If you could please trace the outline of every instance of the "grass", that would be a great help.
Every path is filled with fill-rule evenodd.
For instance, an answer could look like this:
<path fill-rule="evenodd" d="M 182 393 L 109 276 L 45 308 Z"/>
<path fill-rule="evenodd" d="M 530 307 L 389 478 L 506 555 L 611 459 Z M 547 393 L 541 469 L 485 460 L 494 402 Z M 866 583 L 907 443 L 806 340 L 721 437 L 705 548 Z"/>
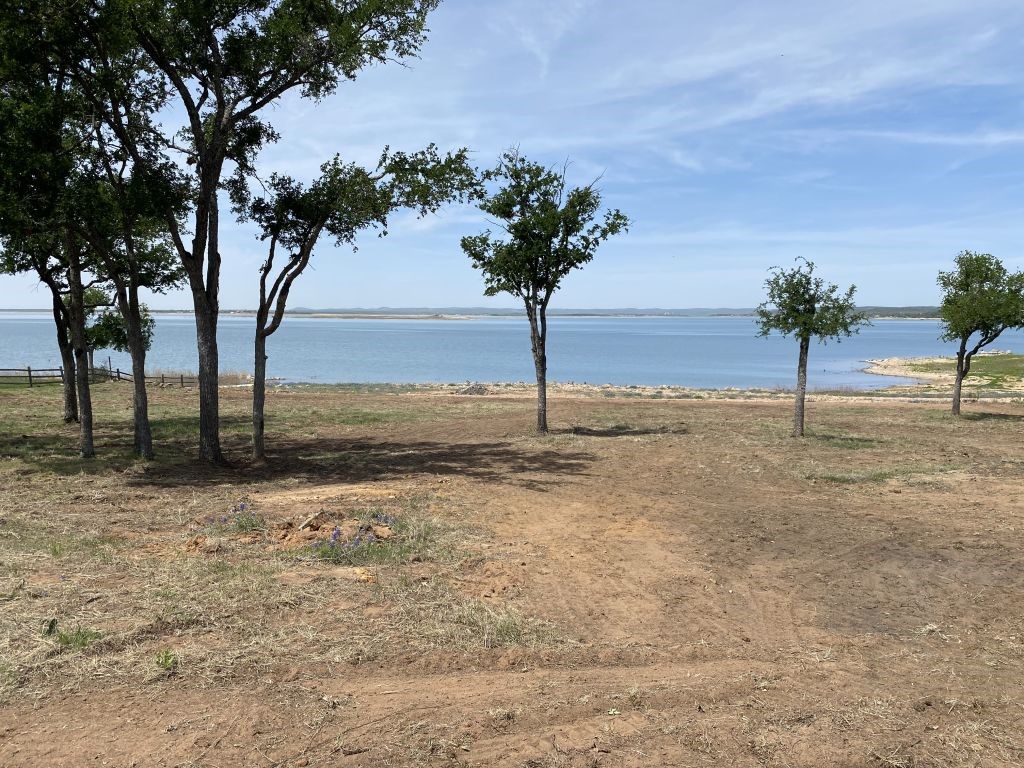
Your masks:
<path fill-rule="evenodd" d="M 202 530 L 209 535 L 245 534 L 262 532 L 266 530 L 267 526 L 266 520 L 252 509 L 251 505 L 245 502 L 240 502 L 232 507 L 228 513 L 218 516 L 214 514 L 207 515 L 202 519 L 206 524 Z"/>
<path fill-rule="evenodd" d="M 831 432 L 820 432 L 816 429 L 810 429 L 805 431 L 805 439 L 809 439 L 817 444 L 848 450 L 862 450 L 874 448 L 886 442 L 884 438 L 838 434 Z"/>
<path fill-rule="evenodd" d="M 560 636 L 553 625 L 529 616 L 508 605 L 492 605 L 459 594 L 445 578 L 414 579 L 399 577 L 395 582 L 378 586 L 376 590 L 377 603 L 388 607 L 390 615 L 385 625 L 392 631 L 401 630 L 403 635 L 415 637 L 426 647 L 465 650 L 516 646 L 533 647 L 560 643 Z"/>
<path fill-rule="evenodd" d="M 170 674 L 176 671 L 179 663 L 177 656 L 173 652 L 168 649 L 163 649 L 156 654 L 155 661 L 157 667 L 165 673 Z"/>
<path fill-rule="evenodd" d="M 103 635 L 99 631 L 79 626 L 73 630 L 66 632 L 59 629 L 55 635 L 55 639 L 58 645 L 63 649 L 74 651 L 84 651 Z"/>
<path fill-rule="evenodd" d="M 880 483 L 897 478 L 905 478 L 917 475 L 927 475 L 936 474 L 950 470 L 949 466 L 893 466 L 866 470 L 839 472 L 826 471 L 809 473 L 803 476 L 807 479 L 815 481 L 823 481 L 835 484 Z"/>
<path fill-rule="evenodd" d="M 382 509 L 365 510 L 360 516 L 359 531 L 353 539 L 346 540 L 337 535 L 331 540 L 316 542 L 310 549 L 312 559 L 324 562 L 355 566 L 403 564 L 413 562 L 428 562 L 451 561 L 455 556 L 452 546 L 453 532 L 435 519 L 413 518 L 402 516 L 396 517 L 386 514 Z M 391 532 L 389 538 L 379 538 L 374 531 L 374 527 L 387 529 Z"/>
<path fill-rule="evenodd" d="M 1001 390 L 1019 385 L 1024 376 L 1024 355 L 1008 353 L 980 354 L 973 358 L 970 372 L 964 382 L 965 387 Z M 923 373 L 940 373 L 953 375 L 956 371 L 956 359 L 952 358 L 947 360 L 911 363 L 910 367 L 913 371 Z"/>
<path fill-rule="evenodd" d="M 867 451 L 891 445 L 895 438 L 891 436 L 881 436 L 861 434 L 848 428 L 846 424 L 832 423 L 823 424 L 810 421 L 805 425 L 805 434 L 803 438 L 793 438 L 791 420 L 773 420 L 760 421 L 759 426 L 768 443 L 776 445 L 789 445 L 795 440 L 814 449 L 824 448 L 848 451 Z M 851 414 L 855 430 L 856 414 Z"/>

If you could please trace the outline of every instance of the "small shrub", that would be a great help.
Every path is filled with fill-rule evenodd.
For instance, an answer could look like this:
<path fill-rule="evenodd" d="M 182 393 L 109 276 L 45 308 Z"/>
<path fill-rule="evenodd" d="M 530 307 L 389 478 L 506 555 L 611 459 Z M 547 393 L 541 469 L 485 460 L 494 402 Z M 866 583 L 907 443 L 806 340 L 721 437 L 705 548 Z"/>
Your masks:
<path fill-rule="evenodd" d="M 234 530 L 240 533 L 250 533 L 262 531 L 266 530 L 266 522 L 262 517 L 254 512 L 243 502 L 233 509 L 233 519 L 231 526 Z"/>
<path fill-rule="evenodd" d="M 156 654 L 156 665 L 167 674 L 171 674 L 175 672 L 178 666 L 178 658 L 173 652 L 168 649 L 163 649 Z"/>

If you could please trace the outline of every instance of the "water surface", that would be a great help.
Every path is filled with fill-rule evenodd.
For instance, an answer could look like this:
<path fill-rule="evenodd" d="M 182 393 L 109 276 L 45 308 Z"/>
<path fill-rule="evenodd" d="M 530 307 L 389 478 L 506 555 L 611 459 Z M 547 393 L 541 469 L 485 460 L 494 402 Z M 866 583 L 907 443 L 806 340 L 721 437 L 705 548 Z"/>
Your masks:
<path fill-rule="evenodd" d="M 534 376 L 525 317 L 485 317 L 463 320 L 427 319 L 351 319 L 288 317 L 269 341 L 268 375 L 289 382 L 337 383 L 341 382 L 442 383 L 469 381 L 532 381 Z M 757 338 L 753 319 L 738 317 L 554 317 L 549 320 L 549 380 L 605 384 L 674 385 L 705 388 L 790 388 L 794 385 L 797 348 L 795 341 L 779 337 Z M 816 389 L 884 387 L 903 380 L 862 373 L 868 358 L 952 355 L 955 346 L 940 341 L 937 320 L 878 320 L 855 336 L 840 343 L 811 346 L 808 386 Z M 52 320 L 46 313 L 0 313 L 0 367 L 57 367 L 60 363 Z M 157 315 L 154 344 L 147 363 L 151 371 L 195 371 L 197 367 L 194 321 L 189 315 Z M 219 341 L 222 372 L 252 372 L 254 318 L 225 315 L 220 320 Z M 1024 333 L 1007 331 L 993 346 L 1024 352 Z M 113 366 L 130 371 L 128 355 L 104 351 L 96 353 L 97 364 L 110 356 Z"/>

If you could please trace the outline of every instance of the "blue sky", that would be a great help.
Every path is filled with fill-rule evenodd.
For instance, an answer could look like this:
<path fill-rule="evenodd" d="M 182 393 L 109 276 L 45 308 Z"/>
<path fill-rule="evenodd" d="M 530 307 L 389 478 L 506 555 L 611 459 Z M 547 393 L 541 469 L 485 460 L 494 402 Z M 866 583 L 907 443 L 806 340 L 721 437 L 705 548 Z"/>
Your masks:
<path fill-rule="evenodd" d="M 600 174 L 605 203 L 620 208 L 635 221 L 630 233 L 608 243 L 588 268 L 569 277 L 555 303 L 562 307 L 663 307 L 752 306 L 760 301 L 766 268 L 802 256 L 816 261 L 823 276 L 842 284 L 856 283 L 860 304 L 935 304 L 935 277 L 961 249 L 989 251 L 1015 269 L 1024 267 L 1024 9 L 1020 0 L 921 0 L 841 2 L 702 2 L 675 0 L 447 0 L 432 17 L 430 38 L 418 61 L 374 69 L 318 105 L 292 97 L 274 107 L 271 117 L 283 138 L 263 154 L 262 172 L 277 170 L 308 179 L 333 154 L 372 164 L 384 144 L 411 151 L 433 141 L 445 149 L 468 145 L 479 165 L 490 165 L 509 144 L 545 164 L 571 160 L 571 180 L 585 184 Z M 292 288 L 292 307 L 513 306 L 512 298 L 483 299 L 481 278 L 458 248 L 459 237 L 485 228 L 483 217 L 470 207 L 453 207 L 421 221 L 409 214 L 394 217 L 388 238 L 362 237 L 357 254 L 323 241 L 310 271 Z M 225 217 L 222 307 L 253 307 L 262 248 L 249 230 Z M 47 307 L 48 299 L 29 276 L 0 277 L 0 307 Z M 152 297 L 154 308 L 190 307 L 187 294 Z"/>

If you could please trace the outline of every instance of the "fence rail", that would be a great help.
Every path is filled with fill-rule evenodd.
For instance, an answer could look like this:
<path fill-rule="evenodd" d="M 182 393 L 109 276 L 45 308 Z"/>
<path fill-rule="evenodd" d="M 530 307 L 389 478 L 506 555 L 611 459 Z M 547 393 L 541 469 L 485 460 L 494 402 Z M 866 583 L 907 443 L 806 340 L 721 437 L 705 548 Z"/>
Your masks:
<path fill-rule="evenodd" d="M 38 368 L 26 367 L 24 368 L 0 368 L 0 385 L 32 387 L 47 384 L 62 384 L 64 379 L 64 368 Z M 144 377 L 147 385 L 194 387 L 199 383 L 196 375 L 166 373 Z M 118 381 L 133 382 L 134 378 L 131 373 L 119 369 L 93 368 L 90 371 L 90 380 L 95 382 L 102 381 Z"/>

